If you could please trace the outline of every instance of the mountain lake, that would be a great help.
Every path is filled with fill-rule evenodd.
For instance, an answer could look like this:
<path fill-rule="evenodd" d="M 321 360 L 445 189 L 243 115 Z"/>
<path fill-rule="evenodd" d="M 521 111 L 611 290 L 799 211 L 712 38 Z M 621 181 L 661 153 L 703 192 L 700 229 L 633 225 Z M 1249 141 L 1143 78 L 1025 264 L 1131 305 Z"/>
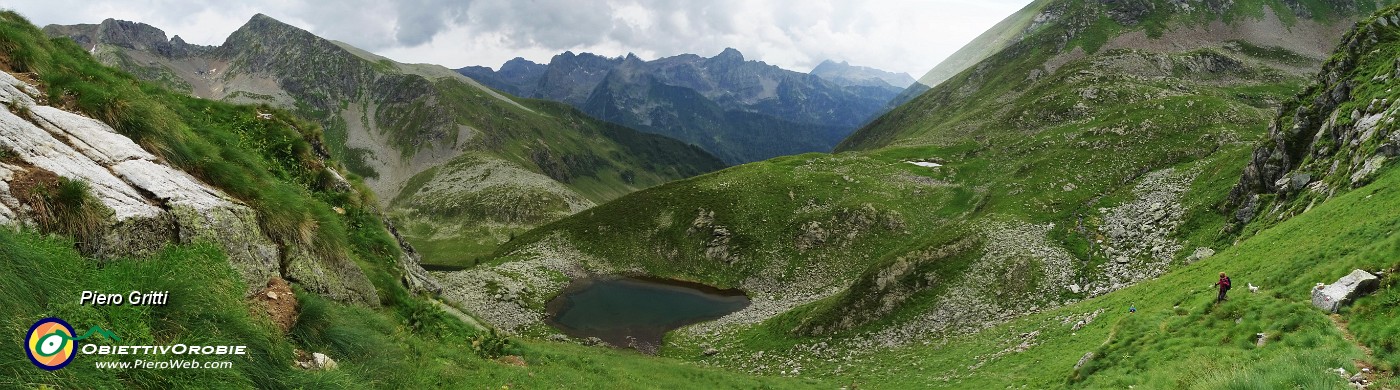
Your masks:
<path fill-rule="evenodd" d="M 747 307 L 750 299 L 738 289 L 724 290 L 699 284 L 665 279 L 630 277 L 595 277 L 574 280 L 555 298 L 547 304 L 547 323 L 566 334 L 579 338 L 595 337 L 615 346 L 633 348 L 648 354 L 656 353 L 666 332 L 687 325 L 715 319 Z"/>

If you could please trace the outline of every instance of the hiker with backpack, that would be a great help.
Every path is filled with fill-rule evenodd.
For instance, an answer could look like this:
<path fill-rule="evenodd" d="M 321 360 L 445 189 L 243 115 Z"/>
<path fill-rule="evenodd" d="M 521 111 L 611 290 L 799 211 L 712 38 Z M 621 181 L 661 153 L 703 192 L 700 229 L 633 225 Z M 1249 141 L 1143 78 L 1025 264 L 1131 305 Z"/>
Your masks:
<path fill-rule="evenodd" d="M 1231 287 L 1231 281 L 1224 271 L 1219 274 L 1220 278 L 1216 284 L 1219 289 L 1219 293 L 1217 299 L 1217 303 L 1228 300 L 1226 294 L 1227 296 L 1227 292 Z"/>

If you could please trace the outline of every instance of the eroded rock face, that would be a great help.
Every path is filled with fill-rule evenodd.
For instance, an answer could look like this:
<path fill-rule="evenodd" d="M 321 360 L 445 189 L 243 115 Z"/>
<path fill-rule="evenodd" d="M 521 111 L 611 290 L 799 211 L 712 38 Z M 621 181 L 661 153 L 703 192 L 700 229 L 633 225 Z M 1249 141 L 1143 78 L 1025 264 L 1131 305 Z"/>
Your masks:
<path fill-rule="evenodd" d="M 88 255 L 105 258 L 149 255 L 172 243 L 215 242 L 225 250 L 232 266 L 252 290 L 272 278 L 282 276 L 282 261 L 285 251 L 303 256 L 288 256 L 288 276 L 304 283 L 309 290 L 321 292 L 336 300 L 377 305 L 378 295 L 361 270 L 348 261 L 330 261 L 306 254 L 306 248 L 281 249 L 262 232 L 254 210 L 190 175 L 159 162 L 157 157 L 100 121 L 45 105 L 44 96 L 37 88 L 0 71 L 0 99 L 9 109 L 0 110 L 0 143 L 14 164 L 0 163 L 0 225 L 32 224 L 31 208 L 12 195 L 10 185 L 19 175 L 38 170 L 85 182 L 93 198 L 109 211 L 96 242 L 83 245 Z"/>

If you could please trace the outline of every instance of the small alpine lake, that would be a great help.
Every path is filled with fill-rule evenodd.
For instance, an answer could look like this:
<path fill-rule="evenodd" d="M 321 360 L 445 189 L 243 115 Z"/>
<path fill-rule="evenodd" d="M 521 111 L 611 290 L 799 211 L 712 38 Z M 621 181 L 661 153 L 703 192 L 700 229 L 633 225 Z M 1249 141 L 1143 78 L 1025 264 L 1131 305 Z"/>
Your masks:
<path fill-rule="evenodd" d="M 634 277 L 593 277 L 574 280 L 556 297 L 548 303 L 546 323 L 573 337 L 581 338 L 596 337 L 614 346 L 634 348 L 645 353 L 655 354 L 665 333 L 683 326 L 719 318 L 749 306 L 749 299 L 741 290 L 723 290 L 699 284 L 665 279 Z"/>

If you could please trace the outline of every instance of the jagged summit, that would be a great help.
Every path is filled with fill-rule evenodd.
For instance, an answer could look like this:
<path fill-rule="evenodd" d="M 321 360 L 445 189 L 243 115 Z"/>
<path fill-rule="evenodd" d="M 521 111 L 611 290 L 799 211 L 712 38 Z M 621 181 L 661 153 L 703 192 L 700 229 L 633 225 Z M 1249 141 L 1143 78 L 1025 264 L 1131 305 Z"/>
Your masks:
<path fill-rule="evenodd" d="M 264 14 L 258 13 L 253 16 L 242 26 L 230 34 L 221 48 L 227 56 L 229 51 L 241 50 L 255 44 L 284 44 L 292 46 L 305 45 L 333 45 L 327 40 L 321 38 L 303 29 L 280 21 Z"/>
<path fill-rule="evenodd" d="M 86 50 L 93 50 L 98 42 L 119 47 L 150 52 L 166 57 L 185 57 L 202 54 L 213 47 L 189 44 L 178 36 L 167 39 L 165 32 L 159 28 L 143 23 L 108 18 L 99 24 L 82 24 L 69 26 L 55 25 L 45 26 L 44 31 L 49 34 L 69 36 Z"/>
<path fill-rule="evenodd" d="M 726 47 L 723 51 L 716 55 L 713 59 L 722 61 L 735 62 L 743 62 L 745 59 L 742 53 L 741 53 L 736 49 L 730 47 Z"/>

